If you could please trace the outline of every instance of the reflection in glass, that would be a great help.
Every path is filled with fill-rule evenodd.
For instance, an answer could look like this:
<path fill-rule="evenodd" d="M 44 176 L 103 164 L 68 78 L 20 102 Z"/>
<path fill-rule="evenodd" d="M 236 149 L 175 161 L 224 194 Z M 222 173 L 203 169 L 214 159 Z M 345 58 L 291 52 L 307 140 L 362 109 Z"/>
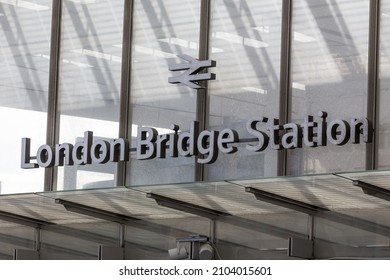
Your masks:
<path fill-rule="evenodd" d="M 34 154 L 39 146 L 46 141 L 46 120 L 49 71 L 51 18 L 52 1 L 43 0 L 41 1 L 0 1 L 0 121 L 0 130 L 3 136 L 0 140 L 0 193 L 9 193 L 39 191 L 43 191 L 43 169 L 30 169 L 26 170 L 20 168 L 21 148 L 21 137 L 31 138 L 31 150 Z"/>
<path fill-rule="evenodd" d="M 368 32 L 369 0 L 351 1 L 337 1 L 330 3 L 324 0 L 310 1 L 296 0 L 293 5 L 292 42 L 292 88 L 291 121 L 298 123 L 302 123 L 305 116 L 312 115 L 316 118 L 319 111 L 326 111 L 328 115 L 328 120 L 341 119 L 349 120 L 353 118 L 366 118 Z M 343 147 L 330 145 L 313 149 L 307 148 L 290 150 L 288 160 L 288 174 L 320 173 L 344 170 L 363 170 L 365 166 L 365 144 L 353 145 L 349 143 Z"/>
<path fill-rule="evenodd" d="M 136 146 L 137 126 L 154 126 L 159 132 L 164 134 L 173 132 L 170 128 L 171 124 L 179 125 L 181 131 L 188 130 L 191 122 L 195 120 L 196 102 L 196 91 L 183 85 L 168 84 L 168 78 L 179 73 L 169 71 L 168 64 L 179 63 L 180 59 L 176 55 L 185 54 L 198 59 L 199 38 L 200 1 L 181 1 L 177 0 L 161 1 L 144 0 L 134 2 L 134 21 L 132 47 L 131 86 L 131 114 L 130 118 L 132 125 L 131 129 L 132 147 Z M 193 181 L 194 175 L 194 158 L 187 158 L 183 157 L 173 158 L 168 157 L 164 159 L 156 159 L 143 161 L 132 159 L 129 165 L 129 173 L 127 177 L 127 184 L 136 184 Z"/>
<path fill-rule="evenodd" d="M 60 132 L 60 143 L 67 142 L 73 144 L 82 139 L 86 130 L 93 131 L 95 137 L 104 138 L 117 138 L 118 132 L 120 79 L 121 69 L 121 54 L 123 15 L 123 1 L 76 1 L 64 0 L 62 10 L 62 25 L 59 84 Z M 58 168 L 58 189 L 84 188 L 114 185 L 115 163 L 100 165 L 96 164 L 85 166 L 66 166 Z"/>
<path fill-rule="evenodd" d="M 212 71 L 216 74 L 217 80 L 208 83 L 210 96 L 209 121 L 209 127 L 220 131 L 225 128 L 231 128 L 237 130 L 241 138 L 255 138 L 246 131 L 246 120 L 263 117 L 278 118 L 279 108 L 279 94 L 281 19 L 281 11 L 282 1 L 246 1 L 236 0 L 222 1 L 216 0 L 212 2 L 211 17 L 211 39 L 210 58 L 217 61 L 217 67 Z M 245 149 L 245 144 L 241 144 L 236 155 L 221 155 L 217 162 L 208 168 L 208 179 L 236 178 L 266 176 L 276 176 L 276 151 L 267 151 L 259 153 L 249 152 Z"/>

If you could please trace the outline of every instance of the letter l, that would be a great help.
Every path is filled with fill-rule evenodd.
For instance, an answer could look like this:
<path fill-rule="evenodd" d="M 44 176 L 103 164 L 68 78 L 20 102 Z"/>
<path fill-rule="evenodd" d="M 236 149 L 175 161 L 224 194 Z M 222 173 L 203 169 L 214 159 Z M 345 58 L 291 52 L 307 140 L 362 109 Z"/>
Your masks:
<path fill-rule="evenodd" d="M 39 168 L 39 165 L 36 163 L 30 163 L 31 156 L 30 155 L 30 145 L 31 139 L 29 138 L 22 138 L 22 142 L 21 161 L 21 168 L 26 169 Z"/>

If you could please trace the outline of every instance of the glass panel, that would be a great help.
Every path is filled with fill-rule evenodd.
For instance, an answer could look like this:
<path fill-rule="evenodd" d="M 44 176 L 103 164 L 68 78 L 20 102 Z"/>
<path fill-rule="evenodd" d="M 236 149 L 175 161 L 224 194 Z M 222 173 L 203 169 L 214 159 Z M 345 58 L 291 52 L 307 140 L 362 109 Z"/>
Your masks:
<path fill-rule="evenodd" d="M 78 1 L 64 0 L 62 10 L 62 25 L 59 85 L 60 131 L 60 144 L 65 142 L 73 144 L 83 139 L 85 131 L 93 131 L 94 137 L 105 138 L 118 138 L 118 127 L 120 99 L 121 51 L 123 16 L 123 1 Z M 58 189 L 84 188 L 114 185 L 115 163 L 109 163 L 102 165 L 95 164 L 83 166 L 79 165 L 60 167 L 58 174 Z"/>
<path fill-rule="evenodd" d="M 292 27 L 293 31 L 292 50 L 292 88 L 291 121 L 298 124 L 303 123 L 305 117 L 309 115 L 314 116 L 315 121 L 319 121 L 318 112 L 325 110 L 328 114 L 328 123 L 336 119 L 349 120 L 353 118 L 364 118 L 366 114 L 367 84 L 367 60 L 368 46 L 369 0 L 347 1 L 330 1 L 322 0 L 312 1 L 296 0 L 293 6 L 293 20 Z M 321 173 L 365 169 L 365 144 L 354 145 L 349 142 L 344 146 L 338 146 L 328 143 L 327 147 L 319 147 L 312 149 L 305 146 L 303 149 L 289 150 L 288 165 L 288 174 Z"/>
<path fill-rule="evenodd" d="M 284 238 L 262 232 L 261 229 L 253 228 L 254 229 L 239 227 L 234 225 L 221 222 L 217 222 L 216 234 L 217 238 L 216 244 L 220 256 L 222 260 L 250 260 L 248 259 L 256 260 L 265 259 L 269 260 L 274 259 L 288 259 L 287 251 L 288 245 L 288 234 Z M 282 219 L 279 219 L 278 215 L 273 214 L 269 216 L 262 216 L 261 219 L 268 224 L 277 224 L 277 226 L 284 225 L 285 222 L 292 223 L 297 223 L 297 225 L 307 225 L 307 217 L 303 217 L 303 215 L 296 217 L 293 215 L 283 215 Z M 274 218 L 278 218 L 279 223 L 275 223 Z"/>
<path fill-rule="evenodd" d="M 267 0 L 255 1 L 230 0 L 226 1 L 217 0 L 212 1 L 210 58 L 217 62 L 216 68 L 212 68 L 212 72 L 216 74 L 216 81 L 208 82 L 210 95 L 209 122 L 210 128 L 218 130 L 229 128 L 236 129 L 241 139 L 252 139 L 256 137 L 247 132 L 246 124 L 249 119 L 260 119 L 261 117 L 278 118 L 279 112 L 279 90 L 281 26 L 281 11 L 282 1 L 271 1 Z M 250 152 L 245 148 L 245 144 L 240 144 L 238 152 L 233 155 L 223 155 L 212 165 L 208 166 L 208 179 L 212 180 L 276 175 L 277 152 L 269 150 L 260 153 Z"/>
<path fill-rule="evenodd" d="M 98 260 L 98 245 L 114 246 L 112 247 L 118 246 L 119 242 L 119 224 L 104 222 L 84 222 L 86 223 L 68 224 L 65 226 L 53 226 L 42 231 L 42 241 L 40 253 L 40 258 L 44 260 L 66 260 L 70 259 L 75 260 L 79 259 L 86 260 Z"/>
<path fill-rule="evenodd" d="M 21 137 L 31 138 L 31 151 L 34 156 L 39 146 L 46 141 L 46 120 L 48 88 L 51 20 L 52 1 L 46 0 L 39 1 L 0 1 L 0 120 L 0 130 L 8 136 L 0 138 L 0 193 L 11 193 L 43 190 L 43 169 L 34 169 L 24 170 L 20 168 L 21 162 Z"/>
<path fill-rule="evenodd" d="M 389 245 L 389 240 L 388 235 L 383 235 L 379 234 L 374 231 L 368 231 L 346 225 L 342 222 L 336 223 L 325 219 L 317 218 L 315 226 L 315 235 L 316 237 L 314 246 L 316 251 L 315 255 L 317 259 L 379 259 L 383 258 L 388 259 L 390 258 Z M 371 214 L 371 219 L 375 219 Z"/>
<path fill-rule="evenodd" d="M 380 73 L 380 79 L 379 86 L 380 84 L 379 111 L 379 141 L 378 164 L 378 168 L 390 168 L 390 139 L 389 135 L 390 129 L 390 112 L 387 107 L 390 102 L 390 57 L 389 53 L 390 49 L 390 2 L 386 1 L 381 1 L 380 26 L 380 66 L 379 65 Z"/>
<path fill-rule="evenodd" d="M 1 221 L 0 232 L 0 260 L 13 260 L 14 249 L 28 249 L 33 250 L 35 246 L 34 237 L 35 239 L 34 229 L 29 227 L 20 226 L 16 224 Z"/>
<path fill-rule="evenodd" d="M 171 124 L 177 124 L 182 131 L 189 130 L 191 122 L 195 120 L 196 104 L 196 91 L 186 86 L 169 84 L 168 78 L 179 74 L 168 71 L 168 65 L 181 62 L 176 56 L 182 54 L 190 55 L 194 58 L 198 57 L 200 5 L 200 1 L 179 0 L 157 1 L 146 0 L 134 2 L 134 27 L 132 45 L 132 66 L 131 128 L 132 147 L 136 147 L 137 126 L 147 126 L 156 128 L 158 132 L 164 134 L 173 132 L 170 128 Z M 138 184 L 172 182 L 193 181 L 194 175 L 194 157 L 188 158 L 183 157 L 171 158 L 167 155 L 167 159 L 139 160 L 132 159 L 129 165 L 130 172 L 126 182 L 131 185 Z"/>

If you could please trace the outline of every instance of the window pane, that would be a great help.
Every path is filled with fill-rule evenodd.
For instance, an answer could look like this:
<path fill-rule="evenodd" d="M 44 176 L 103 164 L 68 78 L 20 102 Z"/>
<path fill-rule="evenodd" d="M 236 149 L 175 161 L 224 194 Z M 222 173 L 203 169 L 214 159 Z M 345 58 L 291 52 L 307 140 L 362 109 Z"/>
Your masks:
<path fill-rule="evenodd" d="M 381 12 L 380 17 L 381 21 L 380 28 L 380 78 L 380 84 L 379 123 L 379 141 L 378 164 L 378 168 L 390 168 L 390 139 L 389 135 L 390 129 L 390 112 L 387 107 L 390 102 L 390 58 L 389 53 L 390 49 L 390 3 L 385 1 L 381 1 Z"/>
<path fill-rule="evenodd" d="M 51 19 L 51 1 L 40 0 L 42 1 L 1 1 L 0 6 L 0 117 L 0 130 L 7 135 L 0 138 L 0 193 L 43 191 L 44 169 L 21 169 L 21 137 L 31 138 L 31 154 L 35 156 L 38 147 L 46 141 L 46 119 L 48 91 Z"/>
<path fill-rule="evenodd" d="M 64 0 L 62 10 L 62 24 L 60 74 L 59 84 L 60 108 L 60 143 L 68 142 L 73 144 L 83 139 L 85 131 L 93 131 L 94 137 L 103 138 L 118 138 L 118 128 L 120 97 L 121 54 L 123 15 L 123 1 L 78 1 Z M 84 188 L 114 185 L 115 163 L 108 163 L 103 165 L 95 164 L 82 166 L 78 165 L 60 167 L 58 173 L 58 189 Z"/>
<path fill-rule="evenodd" d="M 209 125 L 211 129 L 221 130 L 225 128 L 236 129 L 241 139 L 256 138 L 247 132 L 246 124 L 249 119 L 261 119 L 259 117 L 278 118 L 279 112 L 279 92 L 281 25 L 281 13 L 282 1 L 250 1 L 232 0 L 226 1 L 214 0 L 212 5 L 211 28 L 211 41 L 210 58 L 217 61 L 217 68 L 212 68 L 212 72 L 216 74 L 216 81 L 209 82 L 210 107 L 209 112 Z M 245 145 L 240 143 L 238 152 L 232 155 L 219 155 L 219 159 L 212 166 L 208 166 L 208 179 L 217 179 L 238 178 L 258 176 L 276 176 L 277 152 L 268 149 L 259 153 L 246 150 Z"/>
<path fill-rule="evenodd" d="M 145 0 L 143 1 L 135 1 L 134 6 L 135 11 L 132 47 L 132 66 L 131 71 L 132 75 L 131 102 L 131 128 L 132 148 L 136 147 L 137 126 L 146 126 L 156 128 L 160 135 L 173 132 L 170 128 L 172 123 L 178 125 L 182 131 L 189 130 L 190 123 L 196 119 L 196 90 L 183 85 L 168 84 L 168 77 L 175 76 L 181 73 L 169 71 L 168 65 L 181 62 L 177 55 L 185 54 L 198 59 L 200 5 L 200 1 L 188 1 L 177 0 L 159 1 Z M 134 154 L 129 166 L 130 171 L 127 177 L 128 183 L 132 185 L 136 184 L 193 181 L 194 176 L 194 157 L 188 158 L 184 157 L 172 158 L 168 156 L 164 159 L 136 160 Z"/>
<path fill-rule="evenodd" d="M 326 111 L 328 115 L 328 122 L 337 119 L 347 120 L 366 117 L 368 32 L 369 0 L 354 0 L 331 2 L 323 0 L 311 1 L 296 0 L 293 6 L 293 18 L 292 65 L 292 99 L 291 120 L 296 123 L 303 123 L 305 117 L 312 114 L 315 120 L 320 120 L 317 116 L 319 111 Z M 289 150 L 288 167 L 288 174 L 318 173 L 365 169 L 365 144 L 354 145 L 348 142 L 345 146 L 338 146 L 331 144 L 325 147 L 319 147 L 312 149 L 304 146 L 304 149 Z"/>

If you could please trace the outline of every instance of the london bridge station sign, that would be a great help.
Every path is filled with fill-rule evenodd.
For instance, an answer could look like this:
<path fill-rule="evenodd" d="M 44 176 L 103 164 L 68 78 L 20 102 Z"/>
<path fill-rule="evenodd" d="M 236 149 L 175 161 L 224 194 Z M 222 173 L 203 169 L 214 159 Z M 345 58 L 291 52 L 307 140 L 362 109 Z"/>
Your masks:
<path fill-rule="evenodd" d="M 276 150 L 301 148 L 304 146 L 313 147 L 327 146 L 329 142 L 333 145 L 358 144 L 362 142 L 367 143 L 372 142 L 373 129 L 370 121 L 365 118 L 346 120 L 337 119 L 327 122 L 328 114 L 321 110 L 315 118 L 310 115 L 305 117 L 302 124 L 292 123 L 280 124 L 279 119 L 270 119 L 263 117 L 246 121 L 246 131 L 254 137 L 245 145 L 245 149 L 254 152 L 261 152 L 268 148 Z M 166 134 L 158 134 L 157 128 L 149 127 L 138 127 L 136 143 L 136 158 L 140 160 L 146 160 L 169 157 L 176 158 L 180 156 L 189 157 L 196 156 L 196 161 L 201 164 L 213 164 L 217 159 L 219 153 L 230 154 L 238 152 L 237 144 L 241 141 L 237 130 L 226 128 L 220 131 L 214 130 L 201 130 L 198 121 L 193 121 L 188 127 L 183 130 L 177 124 L 172 124 L 170 128 L 173 132 Z M 35 154 L 31 156 L 31 139 L 27 138 L 22 138 L 21 167 L 26 169 L 31 168 L 48 167 L 68 165 L 85 165 L 95 163 L 103 164 L 108 162 L 129 161 L 130 155 L 129 140 L 123 138 L 108 140 L 93 140 L 93 132 L 86 131 L 82 140 L 74 144 L 68 143 L 57 144 L 52 146 L 46 144 L 39 147 Z M 186 55 L 178 56 L 188 62 L 169 65 L 169 71 L 185 71 L 179 75 L 168 79 L 168 83 L 185 85 L 194 89 L 202 88 L 200 81 L 215 80 L 215 73 L 204 73 L 204 69 L 216 66 L 216 62 L 211 60 L 200 61 Z"/>
<path fill-rule="evenodd" d="M 337 145 L 368 143 L 372 141 L 373 127 L 367 118 L 344 120 L 338 119 L 328 122 L 326 112 L 320 111 L 317 118 L 310 116 L 305 117 L 304 122 L 300 124 L 293 123 L 279 124 L 279 119 L 269 119 L 265 117 L 247 121 L 246 126 L 247 132 L 253 136 L 253 141 L 246 144 L 245 149 L 254 152 L 261 152 L 268 148 L 276 150 L 301 148 L 304 146 L 313 147 L 327 146 L 328 144 Z M 186 131 L 180 130 L 179 125 L 171 124 L 172 133 L 160 134 L 154 127 L 138 127 L 136 150 L 136 159 L 145 160 L 170 157 L 175 158 L 181 156 L 188 157 L 197 156 L 196 161 L 201 164 L 210 164 L 216 161 L 219 153 L 232 154 L 238 151 L 237 145 L 240 141 L 240 136 L 236 130 L 228 128 L 221 130 L 206 130 L 200 131 L 198 122 L 194 120 Z M 74 144 L 68 143 L 56 144 L 54 147 L 46 144 L 40 146 L 34 156 L 30 155 L 30 138 L 22 138 L 22 156 L 21 168 L 27 168 L 49 167 L 68 165 L 83 165 L 95 163 L 103 164 L 109 162 L 128 161 L 130 152 L 128 139 L 121 138 L 109 140 L 99 140 L 93 141 L 93 132 L 86 131 L 82 140 Z"/>

